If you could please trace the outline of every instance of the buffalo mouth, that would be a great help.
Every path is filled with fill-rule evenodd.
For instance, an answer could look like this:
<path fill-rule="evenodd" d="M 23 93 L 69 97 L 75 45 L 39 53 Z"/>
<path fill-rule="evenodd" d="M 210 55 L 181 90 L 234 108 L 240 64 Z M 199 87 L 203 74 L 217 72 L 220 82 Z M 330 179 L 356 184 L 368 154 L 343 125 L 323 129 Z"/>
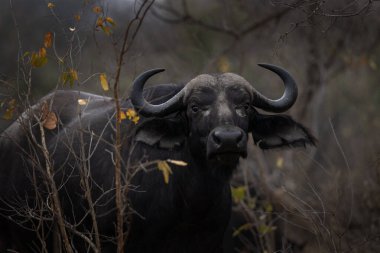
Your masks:
<path fill-rule="evenodd" d="M 208 159 L 213 160 L 225 160 L 237 158 L 241 158 L 239 157 L 246 158 L 247 156 L 247 151 L 245 150 L 224 151 L 217 151 L 217 150 L 213 152 L 208 152 Z"/>

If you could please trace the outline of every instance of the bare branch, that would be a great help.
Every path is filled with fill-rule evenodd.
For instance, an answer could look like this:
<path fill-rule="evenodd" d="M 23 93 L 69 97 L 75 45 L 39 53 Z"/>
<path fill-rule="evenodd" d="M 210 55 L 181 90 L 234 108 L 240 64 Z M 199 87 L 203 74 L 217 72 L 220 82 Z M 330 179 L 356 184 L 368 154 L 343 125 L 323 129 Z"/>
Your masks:
<path fill-rule="evenodd" d="M 58 223 L 58 224 L 65 248 L 68 253 L 72 253 L 74 252 L 71 246 L 69 238 L 67 232 L 65 228 L 65 224 L 59 197 L 58 195 L 58 191 L 57 187 L 53 178 L 53 168 L 50 159 L 50 157 L 45 138 L 45 131 L 42 122 L 39 122 L 39 126 L 41 137 L 41 141 L 42 151 L 44 156 L 47 176 L 48 182 L 48 187 L 51 188 L 51 192 L 53 200 L 53 206 L 55 217 Z"/>
<path fill-rule="evenodd" d="M 137 12 L 133 20 L 129 22 L 125 32 L 122 46 L 118 60 L 117 68 L 114 86 L 114 95 L 116 111 L 115 142 L 114 146 L 115 148 L 115 196 L 117 215 L 116 226 L 117 248 L 117 253 L 123 253 L 124 251 L 125 238 L 123 229 L 124 227 L 124 199 L 127 194 L 123 189 L 122 184 L 122 169 L 121 171 L 122 164 L 121 153 L 120 155 L 122 141 L 121 130 L 121 122 L 120 118 L 121 110 L 119 98 L 119 85 L 121 70 L 124 58 L 131 46 L 137 34 L 148 11 L 155 1 L 144 0 Z M 137 25 L 133 32 L 132 27 L 136 22 Z M 125 191 L 129 188 L 128 187 L 124 187 Z"/>
<path fill-rule="evenodd" d="M 336 12 L 336 14 L 330 13 L 321 12 L 317 12 L 317 14 L 322 16 L 329 17 L 346 18 L 360 15 L 368 12 L 370 9 L 374 1 L 377 1 L 375 0 L 368 0 L 362 7 L 357 10 L 353 12 L 343 13 L 345 12 L 334 11 L 332 12 Z"/>
<path fill-rule="evenodd" d="M 246 28 L 242 30 L 238 31 L 224 27 L 217 26 L 213 24 L 208 23 L 193 16 L 189 11 L 187 7 L 186 0 L 183 0 L 183 14 L 170 6 L 165 5 L 161 4 L 157 4 L 155 9 L 153 8 L 152 12 L 155 17 L 165 22 L 173 24 L 177 24 L 186 23 L 190 25 L 195 25 L 211 31 L 219 32 L 232 37 L 236 39 L 240 39 L 248 34 L 261 28 L 271 22 L 279 19 L 292 10 L 292 8 L 287 8 L 281 11 L 265 17 L 258 21 L 253 23 Z M 168 18 L 164 15 L 163 15 L 158 11 L 156 9 L 159 9 L 173 16 L 173 18 Z"/>

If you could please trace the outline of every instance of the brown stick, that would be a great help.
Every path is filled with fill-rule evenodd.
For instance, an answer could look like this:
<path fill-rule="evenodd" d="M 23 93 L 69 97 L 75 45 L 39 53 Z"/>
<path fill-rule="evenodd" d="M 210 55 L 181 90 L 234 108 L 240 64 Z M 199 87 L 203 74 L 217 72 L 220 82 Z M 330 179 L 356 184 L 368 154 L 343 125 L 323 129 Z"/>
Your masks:
<path fill-rule="evenodd" d="M 40 147 L 42 152 L 45 160 L 46 171 L 47 177 L 46 176 L 48 186 L 52 195 L 53 205 L 54 217 L 58 224 L 59 229 L 63 240 L 63 243 L 67 253 L 73 253 L 73 249 L 72 249 L 66 229 L 60 201 L 57 187 L 53 178 L 53 169 L 50 158 L 50 155 L 46 144 L 45 133 L 42 122 L 39 122 L 39 126 L 41 135 L 41 143 Z"/>
<path fill-rule="evenodd" d="M 117 68 L 114 86 L 114 95 L 116 111 L 115 140 L 115 178 L 115 197 L 117 214 L 116 215 L 116 226 L 117 248 L 117 253 L 124 253 L 125 239 L 123 227 L 124 227 L 124 211 L 123 192 L 125 197 L 127 194 L 128 187 L 125 187 L 124 193 L 121 180 L 122 177 L 121 172 L 121 166 L 122 162 L 121 155 L 121 118 L 120 120 L 121 108 L 119 98 L 119 85 L 121 69 L 123 64 L 123 60 L 139 30 L 147 12 L 150 8 L 154 2 L 154 0 L 150 2 L 147 0 L 145 0 L 140 7 L 134 19 L 130 21 L 127 27 L 125 32 L 122 46 L 118 60 Z M 131 36 L 130 34 L 132 27 L 135 22 L 137 22 L 137 26 Z"/>
<path fill-rule="evenodd" d="M 91 192 L 91 188 L 89 183 L 90 177 L 89 169 L 87 165 L 87 160 L 85 151 L 84 147 L 84 143 L 83 132 L 80 132 L 81 148 L 81 155 L 82 167 L 81 174 L 83 185 L 83 186 L 85 193 L 85 197 L 87 201 L 89 206 L 89 210 L 91 218 L 93 225 L 95 239 L 95 243 L 96 247 L 93 246 L 95 245 L 90 244 L 92 247 L 95 253 L 101 253 L 101 248 L 100 237 L 97 220 L 96 219 L 95 205 L 92 198 Z"/>

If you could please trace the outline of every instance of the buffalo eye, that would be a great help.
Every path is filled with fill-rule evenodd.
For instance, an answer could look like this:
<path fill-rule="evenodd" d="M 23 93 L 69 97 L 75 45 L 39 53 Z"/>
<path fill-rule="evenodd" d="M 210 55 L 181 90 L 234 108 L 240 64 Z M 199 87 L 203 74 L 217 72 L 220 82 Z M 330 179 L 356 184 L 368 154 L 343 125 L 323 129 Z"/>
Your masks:
<path fill-rule="evenodd" d="M 250 104 L 248 103 L 244 103 L 246 104 L 239 105 L 235 108 L 237 109 L 235 109 L 237 114 L 241 117 L 246 117 L 250 108 Z"/>
<path fill-rule="evenodd" d="M 191 108 L 192 112 L 195 113 L 199 111 L 199 107 L 196 105 L 192 105 Z"/>

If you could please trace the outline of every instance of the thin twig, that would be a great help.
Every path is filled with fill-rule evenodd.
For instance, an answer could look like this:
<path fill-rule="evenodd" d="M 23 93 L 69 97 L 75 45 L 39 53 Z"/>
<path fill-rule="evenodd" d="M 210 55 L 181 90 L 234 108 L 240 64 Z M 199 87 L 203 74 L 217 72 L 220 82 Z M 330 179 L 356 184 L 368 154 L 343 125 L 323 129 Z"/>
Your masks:
<path fill-rule="evenodd" d="M 47 177 L 48 182 L 47 182 L 49 189 L 50 187 L 52 197 L 54 214 L 62 237 L 64 246 L 67 252 L 68 253 L 74 253 L 65 227 L 64 217 L 62 211 L 62 209 L 58 193 L 58 190 L 53 177 L 53 168 L 51 163 L 50 156 L 46 143 L 45 134 L 44 128 L 42 122 L 38 123 L 41 136 L 41 142 L 40 146 L 45 160 L 46 171 Z"/>
<path fill-rule="evenodd" d="M 119 83 L 120 79 L 121 69 L 123 65 L 124 58 L 126 54 L 130 48 L 138 32 L 145 17 L 147 12 L 150 8 L 154 2 L 154 0 L 150 2 L 146 0 L 141 4 L 133 20 L 130 21 L 127 27 L 125 32 L 122 46 L 118 60 L 116 75 L 114 85 L 114 95 L 116 111 L 115 136 L 115 145 L 114 143 L 115 151 L 115 198 L 117 214 L 116 225 L 117 251 L 119 253 L 123 253 L 124 251 L 125 238 L 123 229 L 124 225 L 124 207 L 123 196 L 127 196 L 127 192 L 123 192 L 121 172 L 122 163 L 121 156 L 121 122 L 120 118 L 121 108 L 119 98 Z M 131 36 L 132 27 L 137 21 L 137 26 Z M 127 191 L 128 187 L 125 187 L 125 191 Z"/>

